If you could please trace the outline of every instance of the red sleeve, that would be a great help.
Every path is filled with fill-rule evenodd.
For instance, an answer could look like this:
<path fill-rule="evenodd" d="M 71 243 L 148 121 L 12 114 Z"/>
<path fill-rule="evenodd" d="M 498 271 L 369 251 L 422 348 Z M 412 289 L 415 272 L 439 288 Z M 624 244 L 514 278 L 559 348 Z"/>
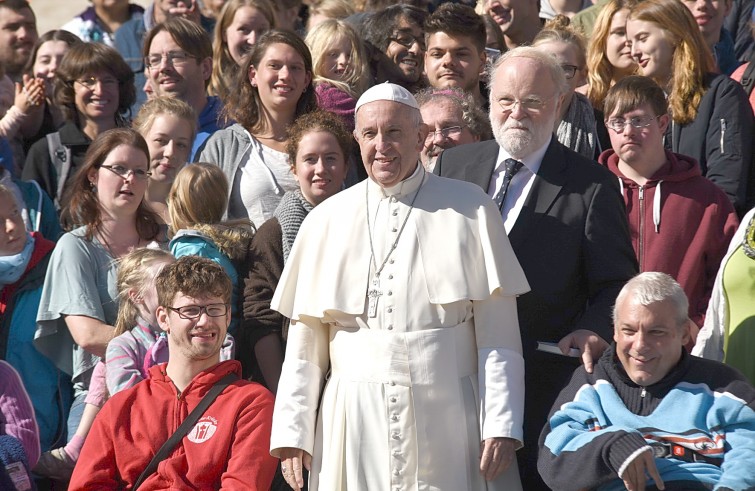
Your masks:
<path fill-rule="evenodd" d="M 237 429 L 228 456 L 228 463 L 225 471 L 221 477 L 221 489 L 228 489 L 255 491 L 266 491 L 270 489 L 277 466 L 278 459 L 271 456 L 269 450 L 274 400 L 272 394 L 261 386 L 256 384 L 258 391 L 251 404 L 247 405 L 239 414 L 236 424 Z"/>
<path fill-rule="evenodd" d="M 91 429 L 87 436 L 68 487 L 68 491 L 99 489 L 117 489 L 121 487 L 118 479 L 113 436 L 111 429 L 116 425 L 111 409 L 113 404 L 105 404 L 97 416 Z"/>

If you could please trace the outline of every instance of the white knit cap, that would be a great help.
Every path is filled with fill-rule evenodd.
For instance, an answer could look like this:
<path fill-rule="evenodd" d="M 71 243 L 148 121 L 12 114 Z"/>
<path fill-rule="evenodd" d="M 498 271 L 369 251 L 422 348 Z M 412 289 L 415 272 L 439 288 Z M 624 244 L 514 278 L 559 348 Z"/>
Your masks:
<path fill-rule="evenodd" d="M 392 83 L 387 82 L 375 85 L 363 93 L 357 102 L 355 108 L 355 113 L 364 105 L 376 101 L 391 101 L 403 104 L 419 110 L 418 104 L 415 98 L 409 91 L 402 87 Z"/>

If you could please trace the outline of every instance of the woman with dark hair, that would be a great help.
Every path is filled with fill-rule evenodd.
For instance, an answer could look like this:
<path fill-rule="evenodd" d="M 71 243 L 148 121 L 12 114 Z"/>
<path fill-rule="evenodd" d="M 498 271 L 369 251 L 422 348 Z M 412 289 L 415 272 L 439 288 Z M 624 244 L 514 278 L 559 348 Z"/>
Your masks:
<path fill-rule="evenodd" d="M 287 127 L 299 117 L 316 108 L 316 96 L 312 83 L 312 59 L 306 44 L 292 31 L 271 30 L 263 35 L 252 48 L 237 79 L 236 88 L 226 102 L 225 114 L 237 123 L 212 135 L 196 160 L 213 163 L 221 167 L 229 181 L 229 195 L 228 218 L 249 218 L 257 228 L 270 218 L 285 192 L 296 188 L 296 182 L 286 153 Z"/>
<path fill-rule="evenodd" d="M 36 348 L 53 361 L 61 370 L 71 374 L 74 385 L 74 400 L 68 419 L 68 446 L 51 451 L 51 456 L 65 464 L 70 475 L 89 426 L 93 421 L 93 416 L 82 415 L 85 402 L 100 407 L 103 401 L 87 399 L 94 367 L 105 353 L 107 343 L 112 339 L 118 310 L 118 293 L 116 281 L 117 259 L 140 247 L 155 247 L 159 229 L 156 216 L 143 201 L 149 178 L 149 152 L 146 142 L 134 129 L 116 128 L 100 134 L 91 144 L 80 167 L 67 188 L 62 220 L 70 231 L 62 236 L 52 254 L 43 286 L 37 318 Z"/>
<path fill-rule="evenodd" d="M 348 170 L 348 159 L 352 144 L 352 137 L 339 117 L 329 112 L 319 110 L 303 116 L 290 126 L 287 151 L 292 171 L 299 187 L 286 193 L 271 218 L 260 227 L 252 240 L 250 273 L 245 282 L 243 305 L 243 319 L 238 333 L 239 355 L 243 357 L 244 372 L 276 393 L 283 357 L 287 320 L 269 307 L 272 297 L 302 221 L 315 206 L 341 190 Z"/>
<path fill-rule="evenodd" d="M 28 77 L 43 80 L 45 87 L 45 97 L 43 102 L 30 110 L 21 126 L 21 133 L 24 139 L 24 152 L 28 151 L 29 147 L 44 136 L 57 130 L 64 122 L 62 112 L 53 101 L 55 75 L 66 52 L 73 46 L 82 43 L 80 39 L 70 32 L 63 30 L 51 30 L 39 37 L 32 50 L 31 55 L 23 71 Z"/>
<path fill-rule="evenodd" d="M 49 134 L 30 148 L 23 171 L 23 180 L 36 180 L 60 208 L 63 191 L 74 172 L 80 167 L 90 143 L 101 133 L 109 129 L 129 124 L 127 114 L 135 99 L 134 74 L 116 50 L 99 43 L 82 43 L 71 47 L 64 56 L 55 74 L 54 91 L 54 101 L 61 109 L 66 122 L 57 132 Z"/>
<path fill-rule="evenodd" d="M 695 158 L 700 165 L 703 174 L 725 192 L 740 214 L 747 211 L 746 199 L 749 174 L 752 163 L 753 114 L 746 94 L 740 85 L 725 75 L 716 72 L 716 64 L 691 12 L 682 3 L 675 0 L 643 0 L 631 9 L 626 24 L 627 39 L 631 45 L 631 53 L 639 65 L 639 73 L 654 80 L 666 91 L 672 123 L 667 131 L 665 142 L 668 150 Z"/>

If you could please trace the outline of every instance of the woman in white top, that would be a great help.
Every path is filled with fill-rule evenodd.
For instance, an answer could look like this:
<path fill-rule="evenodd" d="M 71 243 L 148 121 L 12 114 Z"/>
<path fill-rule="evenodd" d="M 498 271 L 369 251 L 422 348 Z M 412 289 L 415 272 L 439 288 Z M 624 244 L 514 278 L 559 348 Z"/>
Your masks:
<path fill-rule="evenodd" d="M 298 188 L 286 152 L 287 128 L 296 118 L 316 108 L 316 97 L 312 84 L 312 59 L 308 48 L 296 34 L 287 31 L 271 30 L 264 34 L 252 48 L 237 81 L 237 89 L 227 98 L 225 114 L 237 123 L 212 135 L 206 143 L 197 160 L 217 164 L 223 169 L 229 181 L 229 195 L 228 218 L 249 218 L 257 228 L 271 217 L 284 193 Z"/>

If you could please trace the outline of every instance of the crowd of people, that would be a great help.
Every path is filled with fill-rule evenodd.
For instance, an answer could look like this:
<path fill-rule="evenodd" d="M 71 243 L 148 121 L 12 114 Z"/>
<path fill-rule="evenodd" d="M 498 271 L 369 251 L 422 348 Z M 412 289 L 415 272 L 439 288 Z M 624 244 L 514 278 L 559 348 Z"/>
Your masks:
<path fill-rule="evenodd" d="M 124 0 L 98 1 L 56 30 L 38 34 L 34 5 L 26 0 L 2 0 L 0 12 L 0 489 L 27 489 L 484 490 L 755 490 L 755 137 L 755 0 L 171 0 L 152 0 L 144 8 Z"/>

